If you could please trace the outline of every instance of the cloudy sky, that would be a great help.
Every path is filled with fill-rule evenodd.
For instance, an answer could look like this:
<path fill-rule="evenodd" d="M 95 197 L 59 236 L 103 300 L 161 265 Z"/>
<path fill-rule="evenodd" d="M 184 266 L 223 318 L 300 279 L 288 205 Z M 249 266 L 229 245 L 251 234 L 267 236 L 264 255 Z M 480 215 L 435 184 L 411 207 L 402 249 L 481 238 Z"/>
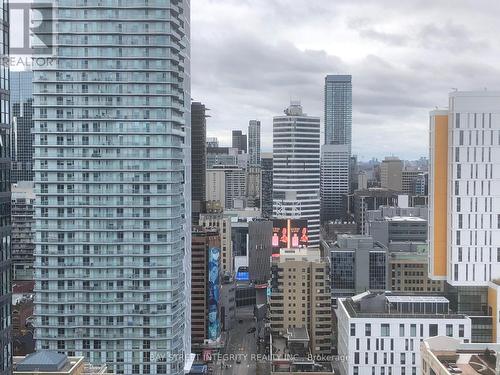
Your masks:
<path fill-rule="evenodd" d="M 230 145 L 230 129 L 247 129 L 248 119 L 258 119 L 262 121 L 264 151 L 272 151 L 272 116 L 282 113 L 291 98 L 302 100 L 305 112 L 323 117 L 323 83 L 325 74 L 353 74 L 353 150 L 362 160 L 394 154 L 409 159 L 427 155 L 428 110 L 447 105 L 447 95 L 454 87 L 463 90 L 500 90 L 500 0 L 213 0 L 192 0 L 192 98 L 203 102 L 211 109 L 208 121 L 208 136 L 217 136 L 223 144 Z"/>

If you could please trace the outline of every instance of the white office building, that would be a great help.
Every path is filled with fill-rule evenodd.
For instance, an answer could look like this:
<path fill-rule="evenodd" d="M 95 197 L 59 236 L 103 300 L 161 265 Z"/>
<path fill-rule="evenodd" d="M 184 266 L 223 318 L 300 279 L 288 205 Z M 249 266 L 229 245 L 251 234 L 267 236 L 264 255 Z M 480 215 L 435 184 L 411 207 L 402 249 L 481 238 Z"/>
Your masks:
<path fill-rule="evenodd" d="M 190 246 L 191 242 L 190 129 L 190 0 L 59 0 L 52 19 L 43 21 L 44 28 L 58 30 L 53 39 L 57 60 L 52 64 L 34 66 L 34 107 L 36 223 L 35 247 L 35 337 L 37 350 L 54 350 L 72 356 L 84 356 L 92 364 L 106 363 L 116 374 L 184 374 L 184 362 L 190 351 Z"/>
<path fill-rule="evenodd" d="M 278 218 L 302 218 L 308 220 L 309 240 L 309 247 L 319 247 L 320 217 L 320 118 L 309 116 L 303 113 L 301 103 L 293 100 L 290 105 L 285 111 L 284 115 L 274 117 L 273 122 L 273 217 Z"/>
<path fill-rule="evenodd" d="M 440 335 L 454 337 L 465 343 L 471 342 L 471 320 L 468 316 L 449 313 L 449 303 L 446 298 L 435 296 L 406 296 L 390 294 L 373 294 L 366 292 L 350 298 L 339 299 L 336 314 L 338 321 L 338 355 L 346 359 L 339 362 L 341 375 L 421 375 L 421 360 L 420 349 L 421 341 L 427 338 Z"/>
<path fill-rule="evenodd" d="M 431 277 L 444 280 L 453 286 L 463 286 L 486 287 L 490 281 L 500 277 L 500 92 L 481 91 L 477 92 L 456 92 L 449 93 L 449 109 L 432 111 L 430 115 L 430 160 L 429 183 L 429 247 Z"/>

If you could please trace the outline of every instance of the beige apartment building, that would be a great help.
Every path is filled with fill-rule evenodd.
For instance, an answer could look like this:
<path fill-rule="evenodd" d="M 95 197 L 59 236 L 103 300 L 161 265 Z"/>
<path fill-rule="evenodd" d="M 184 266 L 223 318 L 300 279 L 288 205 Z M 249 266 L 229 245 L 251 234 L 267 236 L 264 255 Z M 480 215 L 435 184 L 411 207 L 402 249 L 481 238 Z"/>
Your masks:
<path fill-rule="evenodd" d="M 270 311 L 271 329 L 273 336 L 284 338 L 291 332 L 297 329 L 305 328 L 310 352 L 314 355 L 329 355 L 331 350 L 332 330 L 330 280 L 330 271 L 329 258 L 321 258 L 319 249 L 305 248 L 301 249 L 281 249 L 279 256 L 273 257 L 271 269 L 271 288 Z"/>
<path fill-rule="evenodd" d="M 440 280 L 433 280 L 429 278 L 428 269 L 428 260 L 427 245 L 424 243 L 391 243 L 389 247 L 389 268 L 387 285 L 390 286 L 390 290 L 398 292 L 423 293 L 440 293 L 444 292 L 444 281 Z"/>
<path fill-rule="evenodd" d="M 224 213 L 218 209 L 213 209 L 213 211 L 209 213 L 204 213 L 200 214 L 199 225 L 206 228 L 216 228 L 219 230 L 221 245 L 221 258 L 222 272 L 226 272 L 233 273 L 233 259 L 232 252 L 231 229 L 231 219 L 229 216 L 222 214 Z M 206 206 L 210 209 L 210 203 Z"/>

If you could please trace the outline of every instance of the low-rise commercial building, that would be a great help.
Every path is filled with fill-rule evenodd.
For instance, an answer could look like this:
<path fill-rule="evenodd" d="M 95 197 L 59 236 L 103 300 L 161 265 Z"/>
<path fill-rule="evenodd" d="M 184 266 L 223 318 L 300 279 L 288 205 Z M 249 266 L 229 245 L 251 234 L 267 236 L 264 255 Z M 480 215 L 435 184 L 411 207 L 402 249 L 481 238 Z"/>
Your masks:
<path fill-rule="evenodd" d="M 421 293 L 444 293 L 444 281 L 430 279 L 428 273 L 428 255 L 426 243 L 396 242 L 391 242 L 388 247 L 389 255 L 389 263 L 388 282 L 387 284 L 391 291 L 396 292 Z"/>
<path fill-rule="evenodd" d="M 336 298 L 352 296 L 367 290 L 378 291 L 387 291 L 388 256 L 388 251 L 386 247 L 375 241 L 370 236 L 356 235 L 339 235 L 336 242 L 323 242 L 323 247 L 330 256 L 331 270 L 330 280 L 331 284 L 332 298 L 335 304 Z"/>
<path fill-rule="evenodd" d="M 445 336 L 429 337 L 421 342 L 422 375 L 452 375 L 456 374 L 475 375 L 495 375 L 500 374 L 500 343 L 464 343 L 459 339 Z"/>
<path fill-rule="evenodd" d="M 26 356 L 15 356 L 13 359 L 13 375 L 101 375 L 108 374 L 106 365 L 98 366 L 93 366 L 86 362 L 84 356 L 68 356 L 54 351 L 42 350 L 30 354 Z"/>
<path fill-rule="evenodd" d="M 462 342 L 470 342 L 471 336 L 471 319 L 464 315 L 449 313 L 449 302 L 446 298 L 438 296 L 415 296 L 391 294 L 377 294 L 366 292 L 351 298 L 339 299 L 336 314 L 338 322 L 338 355 L 347 360 L 339 362 L 342 375 L 388 374 L 399 375 L 416 375 L 421 373 L 420 341 L 426 338 L 440 335 L 445 336 L 455 337 Z"/>

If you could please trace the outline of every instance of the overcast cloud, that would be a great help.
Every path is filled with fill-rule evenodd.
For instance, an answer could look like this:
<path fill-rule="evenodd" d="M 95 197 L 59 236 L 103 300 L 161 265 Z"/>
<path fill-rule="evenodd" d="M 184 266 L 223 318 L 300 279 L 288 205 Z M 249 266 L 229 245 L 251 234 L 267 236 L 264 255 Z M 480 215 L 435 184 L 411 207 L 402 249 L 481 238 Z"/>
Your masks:
<path fill-rule="evenodd" d="M 301 99 L 306 113 L 323 117 L 323 84 L 325 74 L 353 74 L 353 150 L 362 160 L 392 154 L 409 159 L 428 155 L 428 112 L 437 106 L 446 107 L 448 92 L 455 88 L 462 90 L 500 90 L 500 23 L 498 19 L 500 4 L 499 0 L 355 0 L 192 0 L 192 99 L 203 102 L 211 109 L 208 121 L 208 135 L 218 137 L 222 144 L 230 145 L 230 129 L 247 129 L 249 119 L 261 119 L 263 132 L 262 137 L 264 151 L 272 151 L 272 117 L 281 114 L 291 99 Z"/>

